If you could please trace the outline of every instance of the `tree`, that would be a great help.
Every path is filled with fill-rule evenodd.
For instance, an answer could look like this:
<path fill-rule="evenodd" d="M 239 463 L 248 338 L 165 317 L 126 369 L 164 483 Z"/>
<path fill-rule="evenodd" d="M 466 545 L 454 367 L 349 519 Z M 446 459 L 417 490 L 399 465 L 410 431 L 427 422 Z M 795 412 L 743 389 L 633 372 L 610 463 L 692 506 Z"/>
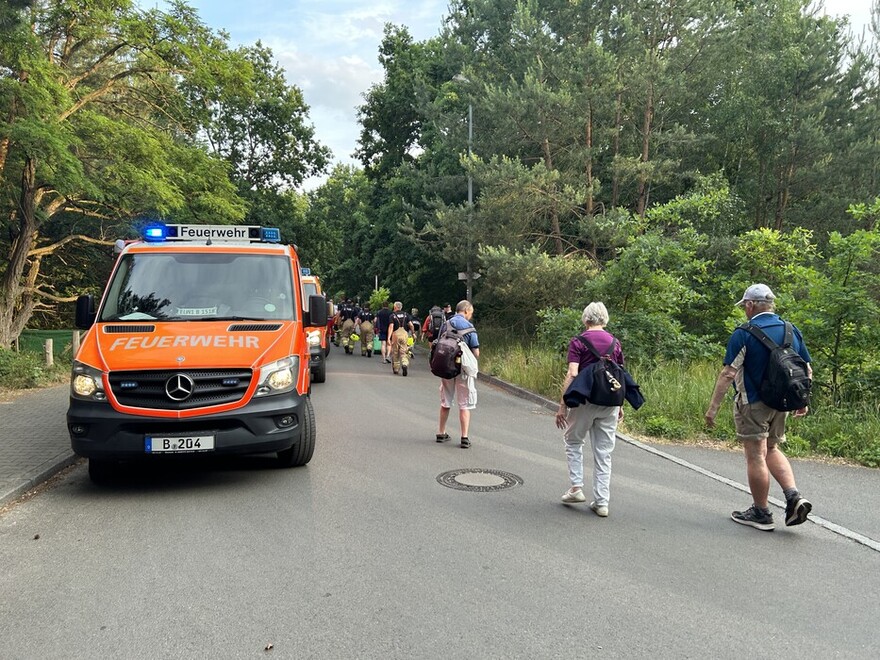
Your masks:
<path fill-rule="evenodd" d="M 198 126 L 190 121 L 178 85 L 182 76 L 226 48 L 224 42 L 209 31 L 186 4 L 174 2 L 168 12 L 142 11 L 130 0 L 96 0 L 92 2 L 34 2 L 0 26 L 0 205 L 3 228 L 2 246 L 9 258 L 0 274 L 0 346 L 7 346 L 41 305 L 60 298 L 40 275 L 43 260 L 71 241 L 104 242 L 107 230 L 140 214 L 175 215 L 185 221 L 209 217 L 216 223 L 241 217 L 244 210 L 229 181 L 224 163 L 210 156 L 196 142 Z M 58 226 L 74 217 L 89 218 L 88 233 L 74 234 L 58 231 Z M 63 237 L 50 245 L 42 239 L 47 233 Z"/>
<path fill-rule="evenodd" d="M 212 152 L 230 163 L 233 177 L 243 193 L 298 187 L 307 177 L 324 173 L 330 156 L 330 151 L 315 140 L 314 128 L 307 123 L 308 108 L 298 87 L 286 85 L 283 70 L 272 60 L 272 51 L 258 42 L 255 46 L 220 53 L 220 57 L 208 59 L 185 85 L 189 107 L 198 109 L 196 116 L 204 131 Z"/>

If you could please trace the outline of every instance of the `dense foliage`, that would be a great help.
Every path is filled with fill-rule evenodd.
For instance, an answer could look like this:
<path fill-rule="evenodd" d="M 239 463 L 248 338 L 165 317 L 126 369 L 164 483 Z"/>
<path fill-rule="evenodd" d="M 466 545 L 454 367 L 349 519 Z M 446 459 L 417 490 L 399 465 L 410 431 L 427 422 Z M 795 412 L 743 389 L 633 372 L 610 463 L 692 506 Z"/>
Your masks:
<path fill-rule="evenodd" d="M 231 50 L 224 35 L 209 30 L 185 2 L 171 2 L 167 11 L 143 10 L 132 0 L 24 0 L 0 6 L 0 255 L 0 346 L 7 347 L 37 313 L 36 325 L 58 323 L 55 303 L 67 301 L 83 290 L 97 291 L 111 266 L 113 239 L 133 236 L 140 218 L 161 217 L 172 221 L 223 224 L 258 214 L 261 219 L 296 218 L 297 203 L 282 190 L 323 169 L 329 155 L 314 140 L 300 91 L 285 84 L 282 71 L 271 63 L 271 53 L 261 46 Z"/>
<path fill-rule="evenodd" d="M 880 14 L 866 40 L 853 39 L 844 20 L 826 16 L 808 0 L 453 0 L 439 36 L 418 43 L 403 26 L 387 25 L 378 55 L 385 79 L 368 89 L 358 110 L 362 130 L 356 153 L 363 167 L 336 166 L 323 186 L 305 195 L 294 191 L 306 176 L 322 171 L 330 156 L 313 138 L 300 90 L 287 85 L 264 45 L 232 49 L 184 4 L 143 12 L 126 0 L 17 2 L 0 9 L 0 244 L 10 259 L 0 266 L 0 339 L 7 342 L 41 306 L 103 279 L 93 264 L 110 262 L 102 241 L 111 228 L 147 213 L 198 222 L 257 221 L 282 225 L 331 294 L 368 299 L 377 284 L 408 309 L 462 299 L 468 265 L 472 271 L 477 322 L 506 327 L 556 350 L 577 330 L 580 311 L 589 300 L 603 299 L 635 365 L 719 361 L 725 339 L 740 317 L 732 304 L 751 282 L 766 281 L 780 297 L 780 311 L 802 328 L 815 358 L 822 405 L 832 408 L 880 401 L 880 346 L 876 321 L 880 297 L 880 184 Z M 73 236 L 83 237 L 76 252 L 62 249 Z"/>

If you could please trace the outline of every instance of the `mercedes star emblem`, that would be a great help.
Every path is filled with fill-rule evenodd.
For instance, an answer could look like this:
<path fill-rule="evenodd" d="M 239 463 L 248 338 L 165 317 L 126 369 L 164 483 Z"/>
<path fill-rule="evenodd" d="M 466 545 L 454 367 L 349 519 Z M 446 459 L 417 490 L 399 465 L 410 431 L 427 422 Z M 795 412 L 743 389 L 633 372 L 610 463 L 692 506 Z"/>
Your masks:
<path fill-rule="evenodd" d="M 195 388 L 195 384 L 192 378 L 184 374 L 176 374 L 167 380 L 165 386 L 165 390 L 168 397 L 175 401 L 183 401 L 189 398 L 192 394 Z"/>

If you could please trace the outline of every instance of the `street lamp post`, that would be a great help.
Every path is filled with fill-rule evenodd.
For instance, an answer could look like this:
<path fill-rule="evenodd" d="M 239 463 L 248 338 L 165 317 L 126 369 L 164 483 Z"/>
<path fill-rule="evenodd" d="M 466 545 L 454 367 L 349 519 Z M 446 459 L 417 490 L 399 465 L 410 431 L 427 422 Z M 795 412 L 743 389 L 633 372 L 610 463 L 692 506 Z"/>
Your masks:
<path fill-rule="evenodd" d="M 472 262 L 472 239 L 473 217 L 473 180 L 471 166 L 472 149 L 473 139 L 473 113 L 472 102 L 469 100 L 468 107 L 468 215 L 466 266 L 466 298 L 468 302 L 472 302 L 472 287 L 473 283 Z M 452 79 L 464 83 L 470 83 L 470 80 L 461 74 L 458 74 Z"/>
<path fill-rule="evenodd" d="M 473 114 L 472 105 L 469 101 L 468 108 L 468 238 L 466 268 L 466 298 L 468 302 L 472 302 L 472 292 L 473 276 L 471 264 L 472 238 L 473 220 L 473 180 L 472 176 L 471 163 L 473 136 Z"/>

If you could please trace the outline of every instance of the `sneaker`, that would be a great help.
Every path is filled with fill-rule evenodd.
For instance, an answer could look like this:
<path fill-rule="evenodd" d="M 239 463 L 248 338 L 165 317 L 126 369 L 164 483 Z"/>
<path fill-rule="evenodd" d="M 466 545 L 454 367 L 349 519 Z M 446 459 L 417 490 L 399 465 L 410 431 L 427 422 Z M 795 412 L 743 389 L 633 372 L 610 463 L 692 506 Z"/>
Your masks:
<path fill-rule="evenodd" d="M 775 528 L 772 513 L 765 513 L 761 511 L 753 504 L 750 508 L 744 511 L 736 511 L 732 512 L 731 517 L 737 523 L 750 526 L 763 531 L 773 531 Z"/>
<path fill-rule="evenodd" d="M 451 438 L 450 437 L 448 433 L 445 433 L 441 434 L 436 434 L 436 442 L 438 443 L 442 443 L 447 441 Z"/>
<path fill-rule="evenodd" d="M 407 376 L 408 372 L 408 367 L 405 365 L 403 365 L 402 368 L 402 374 L 404 377 Z"/>
<path fill-rule="evenodd" d="M 578 490 L 569 489 L 562 497 L 561 500 L 564 503 L 581 503 L 586 501 L 586 498 L 584 494 L 582 489 Z"/>
<path fill-rule="evenodd" d="M 590 505 L 591 510 L 599 517 L 608 517 L 609 513 L 608 505 L 598 505 L 594 500 Z"/>
<path fill-rule="evenodd" d="M 806 499 L 798 495 L 787 501 L 785 522 L 786 526 L 793 526 L 801 524 L 805 522 L 812 508 L 812 504 Z"/>

